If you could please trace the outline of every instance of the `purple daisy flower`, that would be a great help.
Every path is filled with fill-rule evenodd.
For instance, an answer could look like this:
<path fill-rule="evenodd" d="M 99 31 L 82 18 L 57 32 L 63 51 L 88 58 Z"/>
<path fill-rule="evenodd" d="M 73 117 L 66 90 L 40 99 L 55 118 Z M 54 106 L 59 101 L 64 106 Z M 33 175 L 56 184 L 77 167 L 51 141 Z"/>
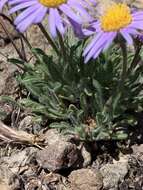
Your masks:
<path fill-rule="evenodd" d="M 48 23 L 50 32 L 53 37 L 56 37 L 58 31 L 62 34 L 64 34 L 65 29 L 64 22 L 64 16 L 73 20 L 80 24 L 81 24 L 83 20 L 90 20 L 91 18 L 86 10 L 86 5 L 90 4 L 84 0 L 33 0 L 9 0 L 9 3 L 12 7 L 10 11 L 10 14 L 14 13 L 17 11 L 22 11 L 17 17 L 15 20 L 15 24 L 20 32 L 24 32 L 30 25 L 35 24 L 42 22 L 47 13 L 48 15 Z"/>
<path fill-rule="evenodd" d="M 132 13 L 130 9 L 126 4 L 120 3 L 115 3 L 109 7 L 104 14 L 100 18 L 100 19 L 92 23 L 91 28 L 92 26 L 92 30 L 86 30 L 85 33 L 87 35 L 92 35 L 96 34 L 92 40 L 87 46 L 84 51 L 83 55 L 85 58 L 85 63 L 87 63 L 91 58 L 96 59 L 101 52 L 106 50 L 117 36 L 119 34 L 126 40 L 129 45 L 134 43 L 133 42 L 133 35 L 137 35 L 140 33 L 139 30 L 143 30 L 143 11 L 137 11 Z"/>

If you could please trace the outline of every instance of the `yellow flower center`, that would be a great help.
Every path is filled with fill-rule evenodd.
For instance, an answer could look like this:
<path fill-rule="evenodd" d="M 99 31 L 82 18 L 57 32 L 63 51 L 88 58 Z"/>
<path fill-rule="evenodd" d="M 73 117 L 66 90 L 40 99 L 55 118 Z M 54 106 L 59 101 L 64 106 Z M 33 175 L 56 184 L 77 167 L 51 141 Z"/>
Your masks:
<path fill-rule="evenodd" d="M 66 3 L 68 1 L 66 0 L 39 0 L 40 3 L 45 6 L 51 8 L 55 8 L 62 4 Z"/>
<path fill-rule="evenodd" d="M 103 31 L 107 32 L 112 31 L 117 31 L 129 25 L 132 21 L 132 17 L 129 7 L 127 5 L 120 3 L 116 4 L 114 4 L 107 9 L 106 13 L 102 16 L 101 16 L 100 20 L 101 24 L 101 29 L 102 27 Z"/>

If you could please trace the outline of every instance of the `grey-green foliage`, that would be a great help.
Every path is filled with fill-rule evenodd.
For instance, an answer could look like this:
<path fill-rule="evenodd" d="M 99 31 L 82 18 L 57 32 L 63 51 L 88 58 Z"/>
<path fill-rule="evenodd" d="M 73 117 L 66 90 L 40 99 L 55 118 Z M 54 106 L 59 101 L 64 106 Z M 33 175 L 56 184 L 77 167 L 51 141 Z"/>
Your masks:
<path fill-rule="evenodd" d="M 0 118 L 1 120 L 5 118 L 6 116 L 6 112 L 4 112 L 1 108 L 0 110 Z"/>
<path fill-rule="evenodd" d="M 21 100 L 21 104 L 31 109 L 32 112 L 39 116 L 39 115 L 46 119 L 50 119 L 51 122 L 50 127 L 57 128 L 66 133 L 71 133 L 76 135 L 83 140 L 92 140 L 123 139 L 127 137 L 127 130 L 126 126 L 133 123 L 134 125 L 135 117 L 129 113 L 142 109 L 143 94 L 142 93 L 142 65 L 136 66 L 133 70 L 129 72 L 124 83 L 124 89 L 120 92 L 120 78 L 122 66 L 122 58 L 120 50 L 116 49 L 115 47 L 110 49 L 106 54 L 102 54 L 96 61 L 91 61 L 87 64 L 84 64 L 82 55 L 83 43 L 84 42 L 78 41 L 68 49 L 68 55 L 66 60 L 46 55 L 41 49 L 33 49 L 34 54 L 36 54 L 37 58 L 36 62 L 32 65 L 13 59 L 9 60 L 13 63 L 24 65 L 25 72 L 23 74 L 19 74 L 18 79 L 19 83 L 29 91 L 30 93 L 29 97 Z M 86 124 L 89 119 L 94 120 L 95 125 Z M 130 68 L 130 62 L 127 67 Z M 131 58 L 132 54 L 129 58 L 129 62 Z"/>

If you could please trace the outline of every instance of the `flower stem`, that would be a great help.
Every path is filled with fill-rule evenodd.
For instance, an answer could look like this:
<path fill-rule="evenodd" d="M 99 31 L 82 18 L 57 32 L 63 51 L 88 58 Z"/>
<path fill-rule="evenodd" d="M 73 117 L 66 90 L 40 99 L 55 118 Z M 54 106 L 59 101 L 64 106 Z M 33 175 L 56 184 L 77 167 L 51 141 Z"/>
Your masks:
<path fill-rule="evenodd" d="M 32 51 L 33 48 L 29 41 L 25 36 L 26 35 L 24 35 L 21 33 L 20 32 L 21 37 L 24 41 L 25 43 L 28 47 L 31 52 L 35 57 L 37 59 L 39 59 L 37 55 L 37 54 Z"/>
<path fill-rule="evenodd" d="M 134 57 L 131 63 L 131 65 L 129 69 L 129 73 L 134 67 L 135 69 L 135 67 L 139 61 L 140 59 L 139 55 L 141 50 L 141 45 L 140 45 L 136 47 L 136 49 Z"/>
<path fill-rule="evenodd" d="M 33 53 L 32 50 L 32 46 L 28 40 L 25 36 L 24 34 L 17 30 L 16 29 L 15 27 L 16 33 L 17 31 L 18 36 L 21 41 L 22 48 L 23 50 L 23 54 L 21 55 L 24 55 L 25 59 L 26 57 L 26 53 L 25 52 L 24 45 L 23 41 L 24 41 L 31 51 L 31 53 Z M 0 16 L 5 19 L 14 27 L 16 26 L 14 24 L 13 21 L 14 18 L 12 19 L 1 13 L 0 12 Z M 24 60 L 27 61 L 26 59 Z M 34 56 L 36 56 L 35 54 Z"/>
<path fill-rule="evenodd" d="M 17 47 L 11 35 L 5 25 L 2 19 L 1 18 L 0 16 L 0 24 L 4 31 L 6 33 L 10 40 L 17 53 L 21 59 L 27 61 L 27 60 L 24 54 L 22 54 L 22 53 Z"/>
<path fill-rule="evenodd" d="M 121 47 L 123 58 L 123 62 L 121 75 L 121 79 L 119 87 L 121 87 L 119 89 L 121 92 L 122 93 L 124 89 L 124 83 L 126 78 L 127 72 L 127 50 L 126 43 L 122 41 L 121 41 L 120 45 Z"/>
<path fill-rule="evenodd" d="M 127 51 L 125 43 L 124 42 L 124 46 L 123 44 L 122 47 L 123 61 L 123 67 L 122 74 L 122 78 L 121 78 L 123 81 L 124 82 L 126 76 L 127 66 Z"/>
<path fill-rule="evenodd" d="M 64 59 L 65 63 L 67 60 L 67 51 L 65 47 L 64 42 L 62 35 L 58 32 L 58 36 L 61 49 L 62 55 Z"/>
<path fill-rule="evenodd" d="M 38 25 L 41 31 L 44 35 L 45 37 L 53 48 L 57 54 L 58 55 L 60 55 L 60 53 L 55 43 L 48 33 L 45 29 L 43 25 L 41 23 L 39 24 Z"/>

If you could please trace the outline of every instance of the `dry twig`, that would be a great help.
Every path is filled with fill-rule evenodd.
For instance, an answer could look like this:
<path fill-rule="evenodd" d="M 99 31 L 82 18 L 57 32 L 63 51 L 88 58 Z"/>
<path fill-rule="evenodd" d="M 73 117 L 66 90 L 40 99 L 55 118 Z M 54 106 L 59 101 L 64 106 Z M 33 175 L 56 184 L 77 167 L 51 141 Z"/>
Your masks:
<path fill-rule="evenodd" d="M 36 137 L 38 136 L 32 134 L 28 134 L 27 132 L 22 131 L 18 131 L 11 128 L 7 126 L 3 123 L 0 120 L 0 138 L 1 140 L 6 142 L 9 143 L 11 142 L 25 144 L 32 144 L 39 147 L 40 146 L 36 145 L 43 141 L 44 140 L 39 138 L 41 137 Z"/>

